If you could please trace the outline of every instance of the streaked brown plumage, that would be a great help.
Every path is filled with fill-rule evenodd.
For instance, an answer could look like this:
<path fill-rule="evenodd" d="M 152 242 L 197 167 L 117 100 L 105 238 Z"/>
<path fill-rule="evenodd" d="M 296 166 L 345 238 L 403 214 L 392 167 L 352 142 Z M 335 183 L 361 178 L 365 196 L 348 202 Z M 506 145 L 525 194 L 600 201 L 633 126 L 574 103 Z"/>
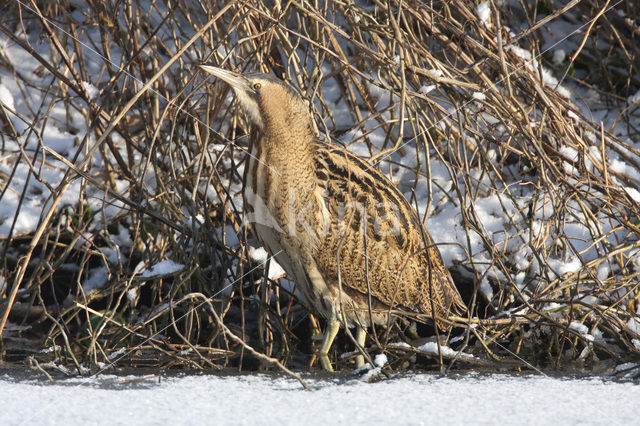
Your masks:
<path fill-rule="evenodd" d="M 280 263 L 312 308 L 330 321 L 320 353 L 323 367 L 331 369 L 327 354 L 341 322 L 358 327 L 360 344 L 365 339 L 362 330 L 372 323 L 387 325 L 390 310 L 433 315 L 443 317 L 464 312 L 466 308 L 436 246 L 404 196 L 385 176 L 344 148 L 320 141 L 315 133 L 311 115 L 305 102 L 294 89 L 276 78 L 262 74 L 239 74 L 209 66 L 201 67 L 230 85 L 252 124 L 250 153 L 245 171 L 244 184 L 245 207 L 251 217 L 256 235 L 268 251 Z"/>

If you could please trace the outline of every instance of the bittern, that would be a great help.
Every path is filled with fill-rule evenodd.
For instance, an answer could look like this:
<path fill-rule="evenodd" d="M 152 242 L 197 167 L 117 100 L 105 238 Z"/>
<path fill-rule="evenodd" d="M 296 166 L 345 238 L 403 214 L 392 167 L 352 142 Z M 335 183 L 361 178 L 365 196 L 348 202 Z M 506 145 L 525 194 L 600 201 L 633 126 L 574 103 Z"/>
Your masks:
<path fill-rule="evenodd" d="M 398 312 L 418 313 L 434 319 L 464 312 L 466 308 L 435 244 L 407 200 L 388 178 L 345 148 L 322 141 L 316 131 L 308 104 L 295 89 L 273 76 L 256 73 L 242 74 L 203 64 L 201 68 L 228 84 L 233 90 L 251 125 L 249 155 L 245 166 L 243 194 L 246 212 L 252 219 L 254 232 L 266 249 L 284 269 L 311 308 L 328 320 L 319 355 L 323 368 L 333 371 L 327 355 L 342 323 L 349 328 L 357 326 L 357 343 L 364 345 L 365 329 L 373 324 L 388 325 Z"/>

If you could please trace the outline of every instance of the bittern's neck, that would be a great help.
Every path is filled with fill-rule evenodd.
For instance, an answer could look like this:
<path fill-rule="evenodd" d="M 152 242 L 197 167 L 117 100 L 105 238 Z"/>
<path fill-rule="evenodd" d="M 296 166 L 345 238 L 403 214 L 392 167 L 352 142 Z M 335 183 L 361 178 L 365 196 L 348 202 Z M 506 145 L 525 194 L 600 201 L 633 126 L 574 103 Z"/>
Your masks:
<path fill-rule="evenodd" d="M 260 149 L 269 157 L 268 160 L 276 163 L 280 166 L 285 166 L 288 164 L 295 167 L 299 167 L 301 162 L 309 162 L 313 160 L 313 155 L 315 151 L 315 136 L 310 114 L 306 111 L 299 111 L 286 115 L 271 115 L 263 118 L 263 127 L 259 130 L 254 128 L 254 133 L 258 133 L 253 137 L 254 143 L 260 143 Z"/>
<path fill-rule="evenodd" d="M 307 105 L 302 98 L 293 95 L 284 87 L 277 86 L 271 94 L 260 99 L 261 122 L 261 131 L 264 148 L 270 155 L 283 156 L 290 159 L 296 157 L 296 152 L 305 153 L 314 147 L 313 141 L 315 136 L 312 118 Z"/>
<path fill-rule="evenodd" d="M 252 132 L 252 142 L 260 152 L 264 153 L 265 160 L 273 166 L 279 169 L 286 168 L 296 168 L 300 169 L 313 163 L 313 159 L 316 147 L 315 142 L 315 135 L 312 128 L 297 128 L 290 125 L 273 127 L 267 126 L 260 130 L 254 128 Z"/>

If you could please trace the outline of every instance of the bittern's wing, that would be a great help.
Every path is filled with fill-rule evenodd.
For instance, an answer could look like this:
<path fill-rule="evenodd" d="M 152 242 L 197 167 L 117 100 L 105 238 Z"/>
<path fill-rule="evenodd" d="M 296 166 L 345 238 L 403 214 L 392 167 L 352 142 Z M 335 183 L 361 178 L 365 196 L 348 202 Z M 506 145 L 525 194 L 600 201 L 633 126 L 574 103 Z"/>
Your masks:
<path fill-rule="evenodd" d="M 330 217 L 329 229 L 321 240 L 320 248 L 314 255 L 318 268 L 329 286 L 338 286 L 338 266 L 340 270 L 342 289 L 353 296 L 367 296 L 369 291 L 373 299 L 388 308 L 431 314 L 432 300 L 437 316 L 446 316 L 447 312 L 462 313 L 466 308 L 458 292 L 437 248 L 406 199 L 391 181 L 360 158 L 344 149 L 319 142 L 317 176 L 321 186 L 325 189 L 324 198 Z"/>

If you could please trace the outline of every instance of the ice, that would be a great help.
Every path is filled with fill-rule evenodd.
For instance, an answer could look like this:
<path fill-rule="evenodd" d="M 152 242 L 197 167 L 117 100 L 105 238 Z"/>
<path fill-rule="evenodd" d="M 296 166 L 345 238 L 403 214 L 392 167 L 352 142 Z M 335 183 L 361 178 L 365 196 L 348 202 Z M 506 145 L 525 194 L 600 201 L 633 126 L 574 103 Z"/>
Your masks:
<path fill-rule="evenodd" d="M 524 291 L 539 285 L 540 274 L 552 279 L 583 271 L 587 263 L 621 242 L 635 242 L 628 235 L 611 231 L 625 226 L 595 208 L 586 215 L 580 208 L 561 210 L 546 198 L 536 201 L 521 182 L 527 181 L 523 174 L 517 176 L 502 189 L 493 185 L 496 179 L 475 168 L 469 176 L 478 192 L 473 194 L 463 194 L 463 198 L 473 198 L 473 212 L 481 229 L 467 227 L 462 212 L 471 208 L 453 195 L 454 187 L 462 187 L 454 174 L 461 169 L 454 169 L 451 176 L 440 156 L 432 155 L 429 160 L 433 191 L 429 192 L 428 178 L 424 174 L 426 158 L 416 158 L 414 143 L 393 154 L 392 160 L 382 162 L 380 167 L 386 172 L 394 166 L 394 177 L 408 197 L 412 196 L 413 183 L 416 178 L 415 192 L 421 218 L 428 213 L 427 228 L 436 242 L 448 267 L 455 268 L 469 280 L 471 275 L 479 278 L 480 293 L 488 300 L 499 294 L 499 288 L 512 280 Z M 62 181 L 66 167 L 51 155 L 56 152 L 68 158 L 77 152 L 79 141 L 87 136 L 90 142 L 96 141 L 81 111 L 86 105 L 81 103 L 70 109 L 62 102 L 51 102 L 55 96 L 35 88 L 49 86 L 50 74 L 45 80 L 35 72 L 39 65 L 33 56 L 6 39 L 0 39 L 0 50 L 18 74 L 26 76 L 32 85 L 21 86 L 7 69 L 0 70 L 0 103 L 33 122 L 33 130 L 42 136 L 42 142 L 34 137 L 27 139 L 28 125 L 9 111 L 9 118 L 20 136 L 2 138 L 4 150 L 0 159 L 0 189 L 4 190 L 0 206 L 0 237 L 23 235 L 34 231 L 49 206 L 50 187 L 56 188 Z M 632 89 L 619 105 L 607 102 L 606 108 L 596 83 L 595 89 L 581 90 L 566 78 L 559 87 L 558 81 L 563 70 L 545 68 L 524 42 L 505 45 L 506 50 L 522 58 L 522 66 L 549 88 L 557 90 L 569 99 L 564 115 L 575 123 L 588 119 L 638 148 L 637 135 L 630 129 L 637 128 L 637 123 L 620 119 L 620 111 L 640 101 L 640 90 Z M 395 128 L 389 135 L 371 118 L 379 114 L 382 122 L 399 115 L 399 108 L 391 108 L 390 90 L 375 70 L 369 70 L 364 79 L 378 111 L 369 111 L 358 95 L 355 100 L 365 114 L 362 126 L 355 126 L 343 93 L 333 78 L 322 80 L 322 94 L 334 115 L 335 129 L 351 151 L 367 158 L 389 138 L 393 141 L 398 136 Z M 627 157 L 616 153 L 615 142 L 605 135 L 602 143 L 596 126 L 593 132 L 586 129 L 580 134 L 586 146 L 570 145 L 570 138 L 549 142 L 569 161 L 561 165 L 568 174 L 582 175 L 582 157 L 586 170 L 598 176 L 604 165 L 609 168 L 611 186 L 623 190 L 631 200 L 640 204 L 640 174 L 631 154 Z M 123 210 L 123 204 L 77 179 L 66 190 L 58 207 L 73 210 L 80 202 L 87 203 L 96 213 L 95 226 L 101 226 Z M 552 54 L 551 62 L 561 69 L 568 52 L 575 52 L 585 33 L 579 33 L 557 45 L 557 38 L 571 35 L 582 23 L 580 17 L 570 16 L 567 20 L 559 16 L 539 31 L 545 41 L 542 51 Z M 98 248 L 110 265 L 125 264 L 133 242 L 128 227 L 118 224 L 118 231 L 101 234 L 105 239 L 87 236 L 87 240 L 103 246 Z M 437 98 L 455 87 L 441 86 L 441 93 L 433 93 L 438 86 L 434 83 L 444 75 L 441 69 L 433 68 L 425 72 L 433 79 L 416 80 L 409 84 L 409 93 L 414 90 Z M 472 147 L 483 147 L 492 165 L 506 168 L 500 144 L 462 133 L 462 138 Z M 103 286 L 111 278 L 108 266 L 96 266 L 81 277 L 84 291 L 88 293 Z M 163 261 L 146 269 L 143 262 L 140 267 L 141 278 L 149 278 L 179 272 L 184 266 L 171 261 Z M 593 324 L 574 321 L 567 326 L 588 340 L 604 342 L 601 332 Z M 99 95 L 99 65 L 89 70 L 87 80 L 81 84 L 93 100 Z M 513 277 L 505 277 L 496 267 L 490 253 L 492 249 L 503 252 L 513 272 Z M 619 273 L 612 261 L 600 263 L 592 276 L 602 281 Z M 225 245 L 236 249 L 242 243 L 231 226 L 223 225 L 215 231 L 219 235 L 225 234 Z M 492 11 L 488 0 L 476 5 L 475 14 L 488 29 L 492 24 Z M 607 298 L 619 298 L 618 293 L 593 296 L 579 293 L 574 297 L 586 304 L 608 303 Z M 17 154 L 23 148 L 34 160 L 40 182 L 32 177 L 29 167 L 17 161 Z M 631 269 L 640 270 L 640 251 L 634 249 L 619 254 Z M 432 413 L 422 411 L 414 418 L 398 418 L 409 423 L 431 423 L 440 420 Z M 142 177 L 144 186 L 152 195 L 158 180 L 151 169 Z M 87 170 L 99 177 L 105 164 L 97 153 Z M 32 113 L 37 105 L 52 105 L 46 120 L 36 120 Z M 242 211 L 243 204 L 237 181 L 228 187 L 235 204 Z M 541 131 L 549 122 L 532 112 L 529 126 Z M 535 250 L 548 250 L 550 270 L 538 263 Z M 254 261 L 264 264 L 269 256 L 263 248 L 249 253 Z M 268 274 L 274 280 L 284 274 L 282 268 L 272 259 Z M 116 178 L 114 190 L 122 194 L 129 192 L 129 181 Z M 628 332 L 639 333 L 640 320 L 630 317 L 626 323 Z M 446 132 L 457 125 L 455 121 L 441 120 L 433 125 Z M 550 246 L 559 233 L 572 246 L 560 248 Z M 548 314 L 561 319 L 565 305 L 551 304 L 547 308 L 559 310 Z M 133 306 L 139 296 L 137 287 L 128 290 L 127 300 Z M 502 125 L 493 114 L 485 113 L 482 117 L 488 125 Z M 190 212 L 187 221 L 205 224 L 204 215 Z M 469 91 L 463 94 L 477 101 L 486 100 L 485 93 Z M 11 284 L 6 277 L 0 277 L 0 295 L 7 292 Z M 454 117 L 459 115 L 455 105 L 442 103 L 441 107 Z M 219 200 L 215 188 L 205 187 L 208 201 Z M 111 135 L 114 145 L 124 147 L 126 142 L 115 131 Z M 241 175 L 243 165 L 233 165 L 223 156 L 220 168 L 238 167 Z M 431 355 L 438 352 L 432 342 L 420 348 Z M 291 292 L 294 287 L 294 283 L 283 279 L 279 284 Z M 521 219 L 531 202 L 534 206 L 531 218 Z M 564 213 L 561 226 L 551 225 L 558 213 Z M 31 35 L 17 30 L 17 37 L 34 42 Z M 454 357 L 458 352 L 444 345 L 443 354 Z M 415 377 L 417 381 L 436 388 L 439 383 Z M 217 48 L 224 58 L 229 54 L 228 47 L 221 45 Z M 387 362 L 377 355 L 372 370 Z M 222 144 L 211 144 L 208 149 L 220 151 L 226 147 Z M 631 343 L 640 350 L 640 339 L 630 336 Z M 323 64 L 325 77 L 336 71 Z M 528 418 L 525 413 L 522 419 L 545 423 L 543 418 Z M 181 152 L 187 156 L 193 153 L 185 143 Z M 5 191 L 3 176 L 13 176 Z M 498 414 L 487 418 L 488 422 L 504 419 Z M 317 381 L 316 391 L 326 389 L 326 384 Z M 545 395 L 533 394 L 532 398 L 544 402 Z M 532 244 L 527 243 L 544 234 L 550 235 Z M 416 177 L 413 168 L 419 166 L 423 175 Z M 409 140 L 411 128 L 406 126 L 404 138 Z M 150 410 L 148 420 L 153 423 L 156 413 Z M 178 380 L 166 382 L 165 386 L 178 386 Z M 275 389 L 284 392 L 278 386 L 287 381 L 276 381 Z M 477 103 L 470 102 L 466 107 L 478 109 Z M 84 19 L 80 12 L 74 12 L 75 19 Z M 236 58 L 232 55 L 228 59 L 237 67 Z M 185 419 L 193 420 L 197 414 L 190 413 Z M 212 379 L 207 384 L 215 389 L 217 385 Z M 271 408 L 251 407 L 257 412 Z M 161 305 L 156 311 L 167 309 L 167 305 Z M 560 415 L 548 421 L 567 418 Z M 47 47 L 39 51 L 48 56 Z M 365 140 L 365 136 L 373 143 L 372 148 Z M 397 56 L 392 59 L 399 64 L 401 58 Z M 255 387 L 263 386 L 260 381 L 255 381 Z M 626 309 L 626 304 L 619 304 L 619 309 Z M 229 381 L 231 387 L 237 386 L 237 382 Z M 226 416 L 229 423 L 235 419 L 231 416 Z M 126 401 L 127 410 L 134 405 Z M 346 393 L 342 387 L 336 393 Z M 356 417 L 362 414 L 346 412 Z M 558 194 L 559 200 L 568 195 Z M 232 290 L 228 285 L 225 295 Z M 442 66 L 434 62 L 431 67 Z M 398 172 L 396 162 L 402 166 Z M 66 406 L 72 413 L 75 408 Z M 575 417 L 575 422 L 585 419 Z M 46 45 L 34 43 L 35 47 Z"/>
<path fill-rule="evenodd" d="M 146 380 L 133 376 L 122 377 L 107 375 L 91 378 L 66 379 L 53 384 L 32 379 L 19 384 L 6 375 L 0 377 L 0 393 L 3 397 L 3 406 L 12 408 L 0 411 L 0 425 L 109 424 L 204 424 L 232 425 L 275 424 L 290 425 L 353 424 L 527 424 L 546 425 L 569 424 L 636 424 L 638 420 L 637 403 L 640 399 L 640 386 L 629 382 L 618 382 L 599 379 L 561 379 L 542 376 L 468 375 L 446 377 L 412 374 L 372 383 L 364 383 L 357 379 L 333 379 L 321 380 L 304 377 L 311 389 L 305 392 L 296 380 L 279 376 L 254 374 L 230 376 L 208 375 L 162 378 L 150 377 Z"/>

